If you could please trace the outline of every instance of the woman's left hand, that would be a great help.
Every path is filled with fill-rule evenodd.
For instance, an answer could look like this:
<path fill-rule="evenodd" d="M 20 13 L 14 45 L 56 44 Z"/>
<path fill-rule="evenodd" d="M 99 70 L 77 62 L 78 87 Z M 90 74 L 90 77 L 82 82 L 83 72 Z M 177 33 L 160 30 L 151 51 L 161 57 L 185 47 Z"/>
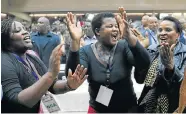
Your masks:
<path fill-rule="evenodd" d="M 82 66 L 78 65 L 76 68 L 75 72 L 72 74 L 72 72 L 69 68 L 68 74 L 67 81 L 68 86 L 72 89 L 76 89 L 87 79 L 88 75 L 85 75 L 87 71 L 87 68 L 85 68 Z"/>
<path fill-rule="evenodd" d="M 162 43 L 159 51 L 160 53 L 161 61 L 162 63 L 165 67 L 166 68 L 170 70 L 173 70 L 174 66 L 173 59 L 173 51 L 176 44 L 172 44 L 170 47 L 168 43 Z"/>

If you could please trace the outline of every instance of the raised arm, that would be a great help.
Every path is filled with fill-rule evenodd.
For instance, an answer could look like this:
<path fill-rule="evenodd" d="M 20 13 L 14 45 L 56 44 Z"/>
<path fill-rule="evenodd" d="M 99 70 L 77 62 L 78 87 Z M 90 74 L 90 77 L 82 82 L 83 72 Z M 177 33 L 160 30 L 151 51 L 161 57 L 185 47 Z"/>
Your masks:
<path fill-rule="evenodd" d="M 164 66 L 163 73 L 162 72 L 164 80 L 166 80 L 167 84 L 168 85 L 174 87 L 176 87 L 171 85 L 174 84 L 180 84 L 183 79 L 184 73 L 184 69 L 186 65 L 186 58 L 183 56 L 185 58 L 181 58 L 177 61 L 175 61 L 174 60 L 174 50 L 173 52 L 175 45 L 176 47 L 176 44 L 172 44 L 172 46 L 170 46 L 166 43 L 162 43 L 161 47 L 160 48 L 160 56 L 162 65 Z M 178 62 L 178 61 L 181 62 L 182 63 L 181 66 L 177 66 L 176 62 Z M 186 54 L 182 52 L 183 55 Z M 178 43 L 177 45 L 179 45 Z"/>
<path fill-rule="evenodd" d="M 59 72 L 60 61 L 61 53 L 62 55 L 61 49 L 62 45 L 60 45 L 56 47 L 52 53 L 50 60 L 50 64 L 49 67 L 48 72 L 43 75 L 39 80 L 32 85 L 25 89 L 22 89 L 21 85 L 19 81 L 20 81 L 18 74 L 16 70 L 16 67 L 12 62 L 8 61 L 7 60 L 4 56 L 3 60 L 8 62 L 2 64 L 2 83 L 4 92 L 4 96 L 8 101 L 23 105 L 30 108 L 34 106 L 48 90 L 53 83 L 57 76 Z"/>
<path fill-rule="evenodd" d="M 144 47 L 138 42 L 140 41 L 137 41 L 136 45 L 132 47 L 132 46 L 125 44 L 126 46 L 126 53 L 125 51 L 127 58 L 128 62 L 135 67 L 135 70 L 134 77 L 137 83 L 143 83 L 145 79 L 147 71 L 148 71 L 150 64 L 150 57 L 148 53 Z"/>
<path fill-rule="evenodd" d="M 75 70 L 75 69 L 78 64 L 80 64 L 86 67 L 86 69 L 88 65 L 87 64 L 87 58 L 85 53 L 83 49 L 81 51 L 80 48 L 80 41 L 83 35 L 82 29 L 79 22 L 77 23 L 74 15 L 70 12 L 68 12 L 66 17 L 68 30 L 69 30 L 71 37 L 72 38 L 70 50 L 68 59 L 67 60 L 65 74 L 66 72 L 66 76 L 68 76 L 68 70 L 71 69 L 74 74 Z"/>
<path fill-rule="evenodd" d="M 126 48 L 126 51 L 127 57 L 130 63 L 135 66 L 135 78 L 138 83 L 143 83 L 144 79 L 145 79 L 145 75 L 150 65 L 150 58 L 147 51 L 146 50 L 138 41 L 138 39 L 136 35 L 134 34 L 135 32 L 130 26 L 128 22 L 126 20 L 126 12 L 122 6 L 121 8 L 120 6 L 119 11 L 121 15 L 122 16 L 118 15 L 117 14 L 116 19 L 118 23 L 121 35 L 121 38 L 125 38 L 128 44 Z"/>

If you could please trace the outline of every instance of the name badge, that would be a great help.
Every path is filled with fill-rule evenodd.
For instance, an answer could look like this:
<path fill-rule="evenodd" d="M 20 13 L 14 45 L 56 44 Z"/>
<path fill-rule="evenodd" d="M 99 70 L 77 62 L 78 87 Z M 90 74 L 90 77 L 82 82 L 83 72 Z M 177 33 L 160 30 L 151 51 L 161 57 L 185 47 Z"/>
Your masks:
<path fill-rule="evenodd" d="M 60 111 L 60 107 L 59 106 L 52 95 L 51 94 L 47 94 L 42 97 L 42 101 L 44 105 L 47 109 L 49 113 L 57 112 Z"/>
<path fill-rule="evenodd" d="M 96 101 L 108 107 L 109 104 L 113 93 L 113 90 L 101 85 L 97 96 L 96 99 Z"/>

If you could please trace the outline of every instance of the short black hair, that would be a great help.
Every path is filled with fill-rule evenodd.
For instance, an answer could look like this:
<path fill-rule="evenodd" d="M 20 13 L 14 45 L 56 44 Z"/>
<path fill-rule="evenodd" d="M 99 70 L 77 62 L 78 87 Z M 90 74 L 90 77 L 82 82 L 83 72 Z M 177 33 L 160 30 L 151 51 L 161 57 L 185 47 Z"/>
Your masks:
<path fill-rule="evenodd" d="M 163 18 L 162 21 L 167 21 L 165 20 L 173 22 L 175 25 L 176 33 L 177 31 L 180 35 L 181 34 L 183 29 L 181 24 L 179 20 L 175 18 L 170 16 L 167 16 Z"/>
<path fill-rule="evenodd" d="M 10 46 L 10 37 L 11 27 L 14 20 L 12 19 L 3 19 L 5 20 L 1 21 L 1 43 L 2 49 L 0 50 L 4 51 L 8 51 L 8 47 Z"/>
<path fill-rule="evenodd" d="M 96 15 L 95 16 L 93 19 L 91 23 L 92 29 L 95 35 L 97 36 L 95 31 L 96 29 L 100 29 L 101 26 L 103 22 L 104 17 L 105 18 L 115 18 L 115 15 L 113 13 L 109 12 L 104 12 L 100 13 Z"/>

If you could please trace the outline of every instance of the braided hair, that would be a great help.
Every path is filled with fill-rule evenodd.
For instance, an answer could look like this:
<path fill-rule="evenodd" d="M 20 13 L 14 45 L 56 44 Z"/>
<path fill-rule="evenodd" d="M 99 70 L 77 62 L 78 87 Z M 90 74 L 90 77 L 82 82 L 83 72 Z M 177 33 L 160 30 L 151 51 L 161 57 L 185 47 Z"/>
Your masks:
<path fill-rule="evenodd" d="M 8 47 L 10 46 L 10 34 L 13 21 L 12 19 L 6 19 L 2 21 L 1 22 L 1 43 L 2 49 L 1 50 L 5 52 L 8 51 Z"/>

